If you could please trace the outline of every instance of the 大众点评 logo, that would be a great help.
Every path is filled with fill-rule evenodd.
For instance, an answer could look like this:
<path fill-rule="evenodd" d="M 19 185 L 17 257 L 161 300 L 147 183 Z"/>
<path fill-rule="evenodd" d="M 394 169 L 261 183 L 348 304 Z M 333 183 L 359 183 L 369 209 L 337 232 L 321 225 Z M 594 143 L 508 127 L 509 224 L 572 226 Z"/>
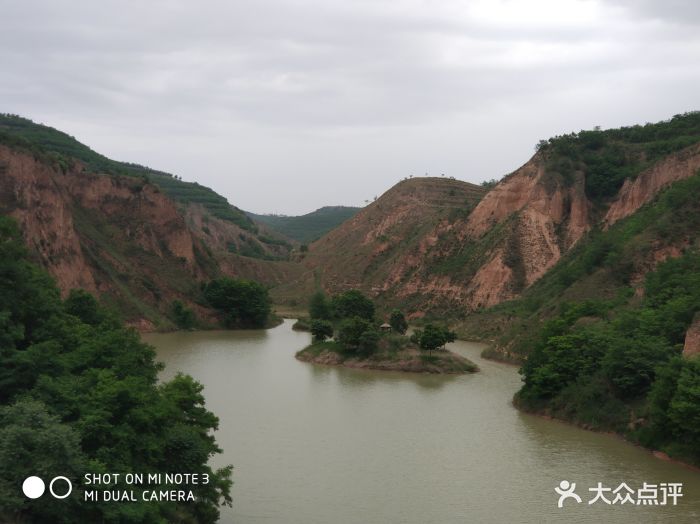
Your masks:
<path fill-rule="evenodd" d="M 620 484 L 615 488 L 606 487 L 599 481 L 596 486 L 587 490 L 593 494 L 587 503 L 592 504 L 600 502 L 610 505 L 622 505 L 626 504 L 662 506 L 670 504 L 677 505 L 677 499 L 682 496 L 682 483 L 671 483 L 649 484 L 645 481 L 639 489 L 634 489 L 624 482 Z M 554 490 L 559 496 L 557 507 L 562 509 L 565 501 L 570 499 L 577 503 L 582 503 L 582 499 L 576 492 L 576 484 L 563 479 Z"/>

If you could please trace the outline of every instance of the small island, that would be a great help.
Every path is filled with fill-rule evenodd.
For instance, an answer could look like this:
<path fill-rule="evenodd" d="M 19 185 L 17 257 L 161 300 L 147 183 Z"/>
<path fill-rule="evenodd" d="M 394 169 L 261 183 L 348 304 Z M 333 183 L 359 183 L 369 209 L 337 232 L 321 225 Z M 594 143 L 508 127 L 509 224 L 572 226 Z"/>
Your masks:
<path fill-rule="evenodd" d="M 327 299 L 321 291 L 312 297 L 309 309 L 310 320 L 303 319 L 297 327 L 308 326 L 313 336 L 313 343 L 297 353 L 296 358 L 302 361 L 318 364 L 355 368 L 418 373 L 447 374 L 461 374 L 474 372 L 479 369 L 474 363 L 463 357 L 445 349 L 446 343 L 455 341 L 455 333 L 442 326 L 428 324 L 421 330 L 416 330 L 410 337 L 405 334 L 408 327 L 404 314 L 397 309 L 392 312 L 388 323 L 379 324 L 372 301 L 356 290 L 351 290 Z"/>

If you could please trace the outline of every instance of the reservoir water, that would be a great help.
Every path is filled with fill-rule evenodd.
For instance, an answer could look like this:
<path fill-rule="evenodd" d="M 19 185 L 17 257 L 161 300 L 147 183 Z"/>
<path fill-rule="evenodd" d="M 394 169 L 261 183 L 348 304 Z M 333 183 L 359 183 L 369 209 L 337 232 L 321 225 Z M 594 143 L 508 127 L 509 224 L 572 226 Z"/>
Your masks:
<path fill-rule="evenodd" d="M 700 472 L 655 458 L 652 454 L 612 436 L 585 431 L 566 424 L 520 413 L 509 403 L 520 382 L 517 368 L 479 358 L 482 345 L 465 342 L 452 343 L 449 348 L 475 361 L 482 371 L 470 375 L 445 377 L 323 367 L 297 361 L 293 354 L 310 342 L 310 334 L 291 330 L 292 321 L 269 330 L 189 332 L 147 335 L 143 338 L 156 347 L 159 359 L 167 365 L 161 376 L 166 379 L 182 370 L 204 384 L 207 407 L 221 418 L 216 440 L 225 452 L 215 458 L 214 465 L 234 464 L 233 508 L 222 508 L 221 523 L 360 523 L 497 523 L 700 522 Z M 676 506 L 608 505 L 600 501 L 588 504 L 598 483 L 615 490 L 623 482 L 635 490 L 646 484 L 682 483 L 682 494 Z M 563 479 L 575 484 L 582 503 L 569 499 L 558 509 L 555 489 Z"/>

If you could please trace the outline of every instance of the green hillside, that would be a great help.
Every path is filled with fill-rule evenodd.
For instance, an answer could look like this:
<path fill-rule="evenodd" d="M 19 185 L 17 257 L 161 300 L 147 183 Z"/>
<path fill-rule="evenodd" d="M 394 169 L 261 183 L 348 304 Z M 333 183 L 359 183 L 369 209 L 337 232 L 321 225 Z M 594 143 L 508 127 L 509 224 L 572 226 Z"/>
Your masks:
<path fill-rule="evenodd" d="M 607 230 L 595 229 L 559 261 L 556 266 L 517 299 L 471 315 L 461 327 L 461 335 L 467 337 L 475 335 L 495 340 L 494 348 L 486 354 L 522 361 L 523 387 L 516 397 L 516 403 L 525 410 L 544 413 L 595 429 L 617 432 L 638 443 L 694 463 L 700 463 L 700 435 L 697 422 L 700 418 L 700 359 L 681 357 L 686 332 L 700 309 L 700 172 L 693 177 L 675 183 L 634 214 L 620 221 Z M 680 257 L 668 259 L 649 273 L 658 252 L 682 252 Z"/>
<path fill-rule="evenodd" d="M 314 241 L 356 214 L 362 208 L 341 206 L 326 206 L 305 215 L 299 216 L 267 215 L 262 215 L 247 213 L 254 221 L 261 223 L 290 238 L 305 244 Z"/>
<path fill-rule="evenodd" d="M 614 196 L 627 178 L 633 178 L 663 157 L 700 141 L 700 111 L 676 115 L 668 121 L 604 130 L 585 130 L 540 141 L 536 148 L 547 155 L 547 171 L 553 175 L 557 174 L 570 181 L 576 171 L 583 171 L 587 177 L 585 187 L 587 196 L 596 203 L 606 200 Z"/>
<path fill-rule="evenodd" d="M 194 182 L 185 182 L 173 175 L 136 164 L 112 160 L 94 151 L 66 133 L 19 116 L 10 114 L 0 114 L 0 143 L 23 147 L 32 151 L 36 155 L 51 155 L 53 160 L 65 170 L 72 157 L 84 163 L 91 172 L 125 176 L 146 177 L 151 182 L 156 184 L 172 199 L 185 204 L 194 203 L 203 205 L 214 217 L 234 223 L 247 230 L 256 230 L 255 225 L 242 211 L 228 203 L 226 199 L 209 188 Z"/>

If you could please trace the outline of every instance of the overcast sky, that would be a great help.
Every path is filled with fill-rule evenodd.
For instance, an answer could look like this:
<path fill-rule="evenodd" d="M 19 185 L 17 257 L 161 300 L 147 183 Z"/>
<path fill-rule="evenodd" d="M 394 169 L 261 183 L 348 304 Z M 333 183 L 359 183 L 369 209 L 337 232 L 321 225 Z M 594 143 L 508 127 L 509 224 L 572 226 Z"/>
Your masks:
<path fill-rule="evenodd" d="M 384 0 L 118 1 L 0 0 L 0 111 L 16 113 L 63 130 L 111 158 L 145 164 L 212 187 L 236 205 L 250 211 L 301 214 L 324 205 L 362 205 L 407 175 L 446 175 L 473 182 L 497 178 L 517 168 L 531 156 L 538 139 L 593 126 L 613 127 L 666 119 L 679 112 L 700 109 L 700 3 L 696 0 L 544 0 L 520 1 Z"/>

